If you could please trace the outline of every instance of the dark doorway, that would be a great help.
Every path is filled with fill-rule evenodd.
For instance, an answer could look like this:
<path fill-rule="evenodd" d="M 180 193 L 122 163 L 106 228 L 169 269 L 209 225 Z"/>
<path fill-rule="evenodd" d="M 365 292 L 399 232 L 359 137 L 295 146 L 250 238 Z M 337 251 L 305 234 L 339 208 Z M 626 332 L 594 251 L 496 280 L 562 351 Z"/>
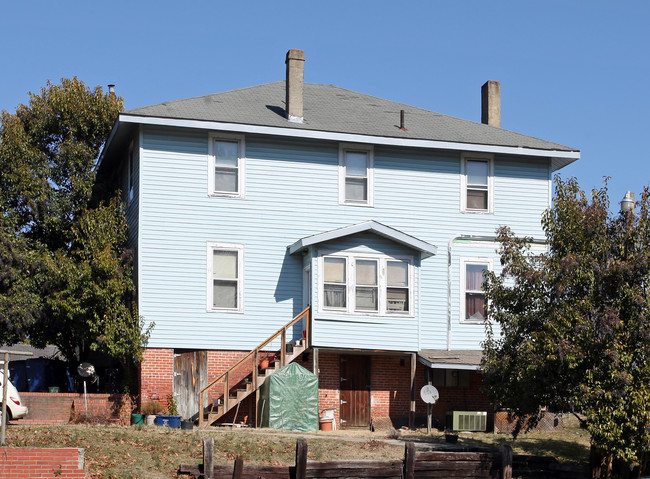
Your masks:
<path fill-rule="evenodd" d="M 371 382 L 371 357 L 359 355 L 340 355 L 340 394 L 341 402 L 340 411 L 341 427 L 369 427 L 371 418 L 370 398 Z"/>
<path fill-rule="evenodd" d="M 174 398 L 177 404 L 178 412 L 184 419 L 194 419 L 198 417 L 199 405 L 199 397 L 200 391 L 207 383 L 207 351 L 193 351 L 193 352 L 174 353 L 174 382 L 173 386 Z"/>

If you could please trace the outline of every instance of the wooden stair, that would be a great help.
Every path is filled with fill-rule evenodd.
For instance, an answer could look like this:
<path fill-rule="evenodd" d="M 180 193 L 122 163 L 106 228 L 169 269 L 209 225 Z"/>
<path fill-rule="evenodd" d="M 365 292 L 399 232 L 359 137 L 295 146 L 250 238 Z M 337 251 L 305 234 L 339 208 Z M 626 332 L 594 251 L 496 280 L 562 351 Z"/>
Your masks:
<path fill-rule="evenodd" d="M 292 362 L 310 347 L 311 311 L 309 306 L 287 324 L 238 361 L 225 372 L 201 390 L 199 397 L 199 426 L 212 425 L 233 409 L 238 408 L 239 404 L 252 394 L 258 391 L 267 378 L 286 365 Z M 286 343 L 287 330 L 303 319 L 306 319 L 302 338 L 292 343 Z M 219 384 L 223 384 L 223 392 L 217 400 L 212 402 L 209 407 L 205 407 L 204 400 L 212 389 Z M 268 368 L 262 370 L 258 369 L 259 359 L 273 354 L 280 357 L 272 362 Z M 280 346 L 279 351 L 269 350 L 269 345 L 280 337 Z M 235 375 L 235 371 L 239 371 L 238 376 L 244 376 L 237 384 L 230 386 L 231 379 Z"/>

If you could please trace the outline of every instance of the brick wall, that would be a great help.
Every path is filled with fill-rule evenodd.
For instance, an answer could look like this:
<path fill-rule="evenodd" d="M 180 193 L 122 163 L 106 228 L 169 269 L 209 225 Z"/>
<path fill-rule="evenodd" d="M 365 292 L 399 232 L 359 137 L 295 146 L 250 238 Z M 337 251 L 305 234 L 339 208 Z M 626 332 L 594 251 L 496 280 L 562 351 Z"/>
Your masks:
<path fill-rule="evenodd" d="M 127 404 L 123 409 L 124 396 L 116 394 L 88 394 L 85 400 L 83 394 L 71 393 L 36 393 L 22 392 L 21 397 L 24 404 L 28 407 L 29 411 L 26 417 L 14 422 L 22 424 L 67 424 L 76 418 L 83 419 L 86 415 L 86 400 L 88 408 L 87 417 L 92 422 L 111 422 L 125 424 L 130 424 L 130 408 Z"/>
<path fill-rule="evenodd" d="M 168 396 L 172 394 L 173 388 L 174 349 L 151 348 L 147 348 L 144 352 L 140 367 L 140 398 L 141 404 L 150 400 L 157 400 L 165 402 Z"/>
<path fill-rule="evenodd" d="M 84 449 L 72 448 L 0 448 L 0 477 L 7 479 L 52 478 L 63 479 L 82 479 L 86 478 L 84 454 Z"/>
<path fill-rule="evenodd" d="M 401 355 L 371 356 L 371 414 L 376 423 L 399 426 L 407 423 L 410 409 L 410 355 Z M 152 399 L 164 400 L 173 390 L 173 373 L 174 351 L 170 349 L 146 349 L 141 367 L 141 401 Z M 470 387 L 439 387 L 440 399 L 433 408 L 434 426 L 444 426 L 446 412 L 453 410 L 487 411 L 491 413 L 492 407 L 487 397 L 480 392 L 481 379 L 477 372 L 470 372 Z M 319 351 L 319 412 L 327 408 L 335 408 L 336 426 L 340 426 L 340 355 Z M 246 351 L 208 351 L 208 381 L 214 380 L 244 356 Z M 426 382 L 426 367 L 418 362 L 416 368 L 416 425 L 426 425 L 426 404 L 420 399 L 419 391 Z M 247 417 L 249 424 L 252 423 L 254 404 L 251 399 L 240 406 L 239 415 L 235 419 L 233 413 L 224 418 L 225 422 L 241 422 Z M 233 387 L 249 373 L 251 365 L 245 364 L 230 375 L 230 386 Z M 223 385 L 219 384 L 210 391 L 207 405 L 223 396 Z M 311 353 L 307 361 L 297 360 L 300 365 L 311 371 L 313 358 Z M 489 414 L 488 427 L 491 427 L 493 415 Z"/>

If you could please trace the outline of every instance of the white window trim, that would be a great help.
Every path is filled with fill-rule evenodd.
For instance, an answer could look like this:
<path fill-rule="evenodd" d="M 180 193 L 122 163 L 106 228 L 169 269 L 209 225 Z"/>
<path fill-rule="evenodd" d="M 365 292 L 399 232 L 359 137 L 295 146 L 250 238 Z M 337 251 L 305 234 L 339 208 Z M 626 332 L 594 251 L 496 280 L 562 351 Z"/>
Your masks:
<path fill-rule="evenodd" d="M 209 133 L 208 150 L 208 196 L 213 197 L 222 197 L 245 198 L 245 160 L 246 156 L 245 147 L 245 135 L 216 132 Z M 238 145 L 238 192 L 221 192 L 215 191 L 215 161 L 214 142 L 219 140 L 228 141 L 236 141 Z"/>
<path fill-rule="evenodd" d="M 414 281 L 415 271 L 413 256 L 399 255 L 386 255 L 362 253 L 321 251 L 318 258 L 318 309 L 320 313 L 341 315 L 383 317 L 414 317 L 414 293 L 415 285 Z M 356 276 L 355 260 L 378 260 L 378 300 L 379 306 L 377 311 L 356 310 L 356 297 L 355 293 L 356 283 Z M 346 258 L 346 308 L 324 308 L 324 257 Z M 403 261 L 408 263 L 409 298 L 408 296 L 409 311 L 405 312 L 388 311 L 386 295 L 387 287 L 386 269 L 388 261 Z"/>
<path fill-rule="evenodd" d="M 349 143 L 341 143 L 339 146 L 339 204 L 349 206 L 374 207 L 374 149 L 372 145 L 368 145 Z M 367 201 L 363 202 L 346 201 L 346 178 L 345 155 L 346 151 L 356 151 L 368 154 L 367 175 L 367 190 L 368 196 Z"/>
<path fill-rule="evenodd" d="M 206 265 L 207 273 L 207 312 L 222 312 L 243 313 L 244 309 L 244 298 L 243 294 L 244 290 L 244 246 L 240 244 L 234 244 L 214 242 L 207 242 L 207 253 L 206 257 L 207 261 Z M 238 255 L 237 274 L 238 275 L 237 282 L 237 308 L 217 308 L 213 306 L 213 250 L 228 251 L 237 251 Z"/>
<path fill-rule="evenodd" d="M 467 292 L 465 287 L 466 283 L 466 264 L 478 264 L 487 266 L 488 271 L 493 271 L 493 260 L 485 257 L 461 257 L 460 260 L 460 311 L 460 322 L 466 324 L 483 324 L 485 320 L 470 320 L 466 319 L 466 294 Z"/>
<path fill-rule="evenodd" d="M 462 213 L 481 214 L 492 214 L 494 211 L 494 160 L 493 155 L 481 153 L 468 153 L 461 153 L 461 192 L 460 196 L 461 203 L 460 208 Z M 482 160 L 488 162 L 488 209 L 473 209 L 467 207 L 467 160 Z"/>

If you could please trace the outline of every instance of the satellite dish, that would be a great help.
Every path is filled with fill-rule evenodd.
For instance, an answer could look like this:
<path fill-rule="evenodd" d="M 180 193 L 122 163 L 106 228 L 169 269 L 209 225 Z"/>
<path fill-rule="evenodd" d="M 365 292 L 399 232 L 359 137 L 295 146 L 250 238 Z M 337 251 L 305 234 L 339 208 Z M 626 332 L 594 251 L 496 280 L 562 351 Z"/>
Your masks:
<path fill-rule="evenodd" d="M 91 363 L 87 362 L 83 362 L 79 366 L 78 365 L 77 372 L 80 376 L 85 378 L 94 376 L 95 374 L 95 369 L 93 365 Z"/>
<path fill-rule="evenodd" d="M 434 386 L 430 385 L 426 385 L 421 388 L 420 394 L 421 398 L 425 403 L 430 404 L 434 404 L 439 398 L 439 392 Z"/>

